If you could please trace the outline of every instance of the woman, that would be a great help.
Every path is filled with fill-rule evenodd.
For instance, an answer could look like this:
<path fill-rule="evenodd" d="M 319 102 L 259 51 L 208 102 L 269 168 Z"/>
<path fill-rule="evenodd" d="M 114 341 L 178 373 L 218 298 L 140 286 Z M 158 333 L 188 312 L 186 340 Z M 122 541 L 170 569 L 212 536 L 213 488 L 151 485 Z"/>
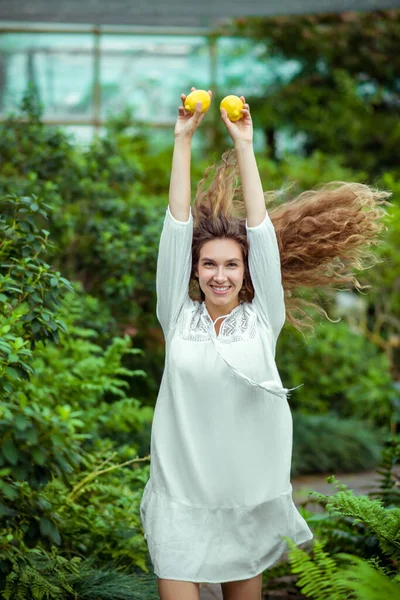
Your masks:
<path fill-rule="evenodd" d="M 378 206 L 388 194 L 357 184 L 342 184 L 338 188 L 306 193 L 294 201 L 274 209 L 274 225 L 268 213 L 252 145 L 253 131 L 249 107 L 244 101 L 243 119 L 232 124 L 223 108 L 220 115 L 233 141 L 236 150 L 225 153 L 210 185 L 204 190 L 209 170 L 199 185 L 192 213 L 190 197 L 190 157 L 192 136 L 204 117 L 199 103 L 193 116 L 180 107 L 176 127 L 168 206 L 160 240 L 157 267 L 157 315 L 166 339 L 166 362 L 153 419 L 151 442 L 151 476 L 145 487 L 141 503 L 141 517 L 162 600 L 199 600 L 199 582 L 221 583 L 224 600 L 260 600 L 262 572 L 280 558 L 288 546 L 282 536 L 289 536 L 297 545 L 312 539 L 313 534 L 293 503 L 290 476 L 292 448 L 292 418 L 288 400 L 289 390 L 283 387 L 275 362 L 275 344 L 286 318 L 300 328 L 301 300 L 290 295 L 297 286 L 347 281 L 360 287 L 351 270 L 371 255 L 365 250 L 382 228 L 383 209 Z M 235 186 L 237 167 L 240 173 L 241 189 Z M 243 200 L 246 217 L 235 216 L 240 210 Z"/>

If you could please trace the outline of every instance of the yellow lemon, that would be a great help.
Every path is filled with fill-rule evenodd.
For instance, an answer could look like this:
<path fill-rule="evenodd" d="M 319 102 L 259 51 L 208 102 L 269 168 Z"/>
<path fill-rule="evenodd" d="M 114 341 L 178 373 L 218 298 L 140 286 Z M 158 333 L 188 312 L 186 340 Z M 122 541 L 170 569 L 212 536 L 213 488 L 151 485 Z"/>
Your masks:
<path fill-rule="evenodd" d="M 227 112 L 227 115 L 230 120 L 234 122 L 239 120 L 243 117 L 242 110 L 244 108 L 244 104 L 238 96 L 234 95 L 229 95 L 222 99 L 220 104 L 220 108 L 224 108 Z"/>
<path fill-rule="evenodd" d="M 184 106 L 185 110 L 193 114 L 195 111 L 196 105 L 198 102 L 202 102 L 202 113 L 206 112 L 210 105 L 211 100 L 209 95 L 207 91 L 203 90 L 195 90 L 189 94 L 186 98 Z"/>

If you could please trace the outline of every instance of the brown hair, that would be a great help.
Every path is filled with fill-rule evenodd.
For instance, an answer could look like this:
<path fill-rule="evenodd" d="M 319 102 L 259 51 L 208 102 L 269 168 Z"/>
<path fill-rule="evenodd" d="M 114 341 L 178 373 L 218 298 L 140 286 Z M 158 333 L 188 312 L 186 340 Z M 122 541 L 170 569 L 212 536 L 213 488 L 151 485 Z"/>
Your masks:
<path fill-rule="evenodd" d="M 316 295 L 318 287 L 337 289 L 337 285 L 351 287 L 359 291 L 370 286 L 360 284 L 354 272 L 371 267 L 380 261 L 372 248 L 380 243 L 379 234 L 387 228 L 382 220 L 388 215 L 382 206 L 390 204 L 386 199 L 391 192 L 377 190 L 364 184 L 335 181 L 302 193 L 292 200 L 278 204 L 267 211 L 275 229 L 281 260 L 282 283 L 285 295 L 286 319 L 300 330 L 306 327 L 313 328 L 314 322 L 304 309 L 309 307 L 329 318 L 326 312 L 313 298 L 306 300 L 300 297 L 301 288 L 311 288 Z M 248 266 L 248 246 L 245 222 L 245 209 L 238 181 L 239 172 L 234 149 L 225 152 L 219 164 L 208 167 L 198 185 L 193 208 L 194 226 L 192 248 L 192 268 L 189 292 L 192 299 L 204 299 L 204 294 L 196 281 L 194 274 L 198 264 L 201 246 L 207 241 L 218 238 L 233 238 L 241 247 L 245 266 L 244 285 L 239 294 L 239 300 L 249 302 L 255 297 Z M 266 201 L 278 203 L 281 193 L 273 191 L 264 193 Z M 208 184 L 209 176 L 213 173 L 213 177 Z"/>

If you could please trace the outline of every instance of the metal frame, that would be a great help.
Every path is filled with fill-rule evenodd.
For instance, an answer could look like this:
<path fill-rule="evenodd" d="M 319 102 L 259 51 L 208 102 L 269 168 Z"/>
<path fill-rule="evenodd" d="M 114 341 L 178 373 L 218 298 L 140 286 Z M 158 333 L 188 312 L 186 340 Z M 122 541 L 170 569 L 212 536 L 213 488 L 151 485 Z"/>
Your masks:
<path fill-rule="evenodd" d="M 93 60 L 92 107 L 92 118 L 77 118 L 67 119 L 63 118 L 57 119 L 44 117 L 42 122 L 52 125 L 87 125 L 92 126 L 95 132 L 106 123 L 106 119 L 101 118 L 101 84 L 100 80 L 101 64 L 101 52 L 100 41 L 103 34 L 138 36 L 142 35 L 189 36 L 201 36 L 207 38 L 209 50 L 210 72 L 210 86 L 216 88 L 217 53 L 216 40 L 218 36 L 211 32 L 209 28 L 165 27 L 152 27 L 112 26 L 77 24 L 27 23 L 2 21 L 0 25 L 0 34 L 5 33 L 60 33 L 93 34 L 93 46 L 92 50 Z M 170 128 L 171 124 L 161 123 L 152 123 L 152 126 L 161 129 Z M 8 115 L 0 113 L 0 121 L 4 121 Z"/>

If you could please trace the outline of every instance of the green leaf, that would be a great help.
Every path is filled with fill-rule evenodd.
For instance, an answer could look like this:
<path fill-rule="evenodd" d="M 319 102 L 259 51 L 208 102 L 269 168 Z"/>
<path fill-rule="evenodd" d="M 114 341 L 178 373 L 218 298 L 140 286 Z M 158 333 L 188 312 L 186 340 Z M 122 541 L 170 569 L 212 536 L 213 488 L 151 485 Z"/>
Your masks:
<path fill-rule="evenodd" d="M 41 322 L 36 319 L 34 319 L 31 323 L 32 332 L 35 334 L 41 329 Z"/>
<path fill-rule="evenodd" d="M 42 299 L 40 295 L 36 292 L 34 292 L 31 296 L 31 297 L 35 302 L 42 303 Z"/>
<path fill-rule="evenodd" d="M 31 425 L 31 426 L 25 433 L 25 437 L 26 441 L 30 444 L 33 444 L 37 443 L 38 439 L 38 433 L 35 427 Z"/>
<path fill-rule="evenodd" d="M 19 494 L 18 493 L 17 489 L 11 484 L 9 484 L 5 482 L 0 482 L 0 489 L 6 497 L 13 501 L 17 499 Z"/>
<path fill-rule="evenodd" d="M 21 221 L 19 227 L 20 225 L 20 229 L 25 232 L 29 232 L 31 229 L 31 227 L 29 223 L 25 221 Z"/>
<path fill-rule="evenodd" d="M 48 537 L 50 534 L 52 525 L 51 521 L 47 518 L 45 517 L 41 517 L 39 523 L 40 527 L 40 531 L 43 536 Z"/>
<path fill-rule="evenodd" d="M 23 415 L 22 414 L 18 414 L 14 419 L 14 423 L 17 429 L 21 431 L 24 431 L 30 424 L 29 420 Z"/>
<path fill-rule="evenodd" d="M 16 465 L 18 461 L 18 451 L 11 437 L 9 437 L 4 443 L 2 447 L 2 451 L 4 456 L 9 463 L 13 465 Z"/>
<path fill-rule="evenodd" d="M 37 464 L 42 465 L 44 465 L 46 461 L 47 457 L 47 452 L 43 447 L 39 446 L 32 448 L 32 456 Z"/>
<path fill-rule="evenodd" d="M 51 523 L 51 527 L 49 536 L 56 545 L 60 545 L 61 543 L 61 537 L 59 532 L 57 528 L 54 524 L 55 523 Z"/>
<path fill-rule="evenodd" d="M 19 377 L 19 375 L 17 371 L 11 367 L 7 367 L 6 370 L 6 374 L 12 379 L 17 380 Z"/>
<path fill-rule="evenodd" d="M 19 337 L 17 338 L 15 338 L 13 345 L 14 349 L 18 351 L 18 350 L 22 348 L 24 344 L 24 342 L 23 338 Z"/>

